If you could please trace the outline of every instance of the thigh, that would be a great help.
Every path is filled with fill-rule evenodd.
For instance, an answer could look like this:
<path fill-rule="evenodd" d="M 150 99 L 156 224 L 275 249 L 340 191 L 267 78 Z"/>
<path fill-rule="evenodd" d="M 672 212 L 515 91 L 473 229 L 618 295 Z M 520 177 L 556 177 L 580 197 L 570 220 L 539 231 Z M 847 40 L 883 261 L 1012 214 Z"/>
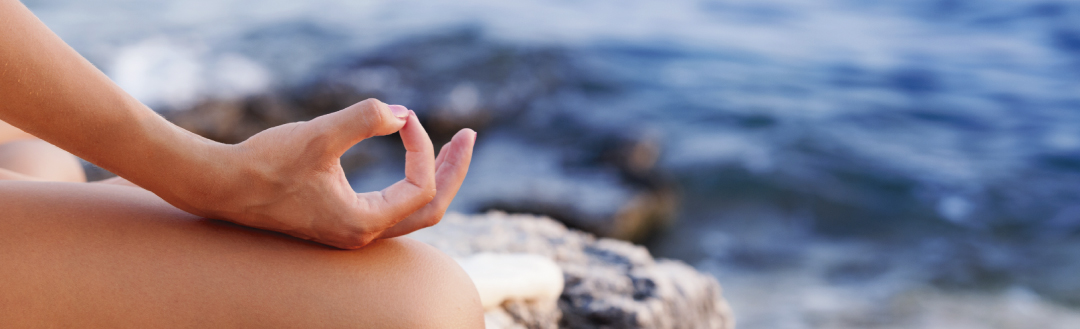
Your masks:
<path fill-rule="evenodd" d="M 337 250 L 280 235 L 199 218 L 175 209 L 148 192 L 135 188 L 94 184 L 25 182 L 0 182 L 0 301 L 0 322 L 18 326 L 147 327 L 477 327 L 484 325 L 478 297 L 470 280 L 450 258 L 421 243 L 406 239 L 383 240 L 356 251 Z"/>
<path fill-rule="evenodd" d="M 73 155 L 57 147 L 39 139 L 20 139 L 0 144 L 0 168 L 9 170 L 26 175 L 49 181 L 86 182 L 86 177 L 81 165 Z"/>
<path fill-rule="evenodd" d="M 35 137 L 3 121 L 0 121 L 0 143 L 3 143 L 14 140 L 23 139 L 33 138 Z"/>

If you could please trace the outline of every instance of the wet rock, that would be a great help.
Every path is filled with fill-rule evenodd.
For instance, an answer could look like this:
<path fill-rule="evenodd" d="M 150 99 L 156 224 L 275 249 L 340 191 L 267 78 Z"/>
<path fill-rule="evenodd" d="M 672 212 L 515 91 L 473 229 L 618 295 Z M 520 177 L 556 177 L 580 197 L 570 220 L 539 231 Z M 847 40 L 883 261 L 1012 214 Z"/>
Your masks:
<path fill-rule="evenodd" d="M 269 94 L 261 94 L 242 98 L 216 99 L 207 99 L 203 100 L 191 108 L 164 112 L 163 116 L 175 124 L 183 128 L 209 139 L 225 143 L 238 143 L 263 130 L 290 122 L 311 119 L 298 111 L 293 104 L 282 98 Z"/>
<path fill-rule="evenodd" d="M 598 239 L 588 234 L 570 229 L 548 218 L 525 215 L 510 215 L 500 212 L 490 212 L 484 215 L 468 216 L 455 213 L 448 213 L 441 223 L 431 228 L 415 232 L 410 237 L 431 244 L 454 257 L 466 258 L 473 254 L 490 252 L 535 254 L 551 258 L 563 271 L 565 285 L 556 307 L 510 300 L 487 314 L 488 328 L 554 328 L 556 318 L 558 328 L 734 328 L 734 318 L 715 279 L 681 262 L 669 260 L 656 260 L 642 247 L 611 239 Z"/>
<path fill-rule="evenodd" d="M 189 109 L 167 111 L 161 114 L 171 122 L 185 129 L 212 140 L 230 144 L 239 143 L 264 130 L 288 123 L 308 120 L 331 111 L 329 106 L 325 111 L 311 111 L 311 104 L 304 104 L 270 93 L 265 93 L 238 98 L 205 99 Z M 400 153 L 390 150 L 386 140 L 380 140 L 359 144 L 342 155 L 341 162 L 342 166 L 347 172 L 364 167 L 374 162 L 392 158 Z M 334 112 L 360 100 L 335 108 Z M 340 100 L 342 104 L 353 99 L 345 101 Z"/>
<path fill-rule="evenodd" d="M 304 108 L 319 108 L 320 104 L 331 103 L 330 108 L 340 107 L 341 103 L 334 100 L 347 100 L 361 97 L 376 97 L 388 102 L 405 105 L 417 112 L 436 140 L 446 139 L 459 129 L 469 127 L 477 130 L 511 121 L 529 109 L 532 102 L 547 97 L 573 81 L 574 67 L 563 50 L 551 47 L 525 47 L 492 41 L 483 37 L 477 29 L 463 29 L 446 34 L 406 40 L 389 45 L 372 52 L 330 63 L 316 78 L 298 88 L 294 98 L 305 104 Z"/>
<path fill-rule="evenodd" d="M 309 71 L 306 78 L 274 85 L 275 89 L 241 97 L 202 99 L 189 108 L 172 108 L 161 113 L 170 121 L 201 136 L 224 143 L 238 143 L 263 130 L 290 122 L 306 120 L 344 108 L 372 96 L 389 103 L 403 104 L 417 112 L 436 145 L 444 144 L 457 130 L 467 127 L 479 131 L 482 136 L 468 181 L 455 202 L 458 211 L 475 212 L 492 209 L 543 214 L 597 235 L 641 242 L 673 221 L 677 198 L 673 184 L 655 168 L 662 144 L 657 132 L 637 132 L 624 126 L 602 128 L 569 114 L 579 111 L 561 101 L 611 87 L 579 70 L 572 54 L 556 46 L 528 47 L 490 40 L 474 30 L 465 29 L 447 34 L 404 40 L 364 53 L 348 55 Z M 371 172 L 388 173 L 389 182 L 398 179 L 403 156 L 395 136 L 379 141 L 366 141 L 344 155 L 341 163 L 359 192 L 385 188 L 384 180 L 358 181 L 352 178 L 370 176 Z"/>

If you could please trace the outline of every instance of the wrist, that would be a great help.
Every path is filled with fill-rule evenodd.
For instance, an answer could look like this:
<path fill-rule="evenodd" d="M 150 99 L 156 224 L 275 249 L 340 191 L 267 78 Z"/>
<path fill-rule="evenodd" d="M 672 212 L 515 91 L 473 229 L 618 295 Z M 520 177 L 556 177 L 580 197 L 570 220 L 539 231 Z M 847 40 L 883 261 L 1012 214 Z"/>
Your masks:
<path fill-rule="evenodd" d="M 225 220 L 249 226 L 265 227 L 264 218 L 260 218 L 261 208 L 272 202 L 266 194 L 279 189 L 281 183 L 271 168 L 261 161 L 252 161 L 257 157 L 243 144 L 222 144 L 195 135 L 199 140 L 192 145 L 194 151 L 190 163 L 183 165 L 190 171 L 176 177 L 188 177 L 176 184 L 173 192 L 186 206 L 180 208 L 197 215 L 215 219 Z"/>
<path fill-rule="evenodd" d="M 234 176 L 229 173 L 231 160 L 231 145 L 219 143 L 202 137 L 176 126 L 167 123 L 170 129 L 153 136 L 158 141 L 150 145 L 156 145 L 145 163 L 152 164 L 153 172 L 141 172 L 135 177 L 125 177 L 156 194 L 164 200 L 176 207 L 193 214 L 210 218 L 218 218 L 220 199 L 222 195 L 228 195 L 234 193 L 225 189 L 238 185 L 228 180 Z"/>

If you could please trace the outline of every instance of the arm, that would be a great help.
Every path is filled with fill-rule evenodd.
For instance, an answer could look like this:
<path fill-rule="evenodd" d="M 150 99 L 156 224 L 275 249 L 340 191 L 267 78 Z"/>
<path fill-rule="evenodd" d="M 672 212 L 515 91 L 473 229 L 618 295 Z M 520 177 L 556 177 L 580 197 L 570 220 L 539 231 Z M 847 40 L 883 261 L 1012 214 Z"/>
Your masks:
<path fill-rule="evenodd" d="M 172 125 L 121 90 L 104 75 L 51 32 L 18 1 L 0 0 L 0 100 L 0 119 L 88 160 L 125 176 L 154 190 L 166 190 L 157 186 L 163 183 L 147 177 L 158 170 L 162 175 L 191 176 L 190 168 L 207 168 L 214 144 Z"/>
<path fill-rule="evenodd" d="M 412 112 L 371 99 L 307 122 L 294 123 L 271 128 L 238 145 L 221 144 L 203 138 L 171 124 L 119 88 L 54 34 L 17 0 L 0 0 L 0 100 L 0 119 L 121 176 L 150 191 L 176 207 L 193 214 L 273 230 L 343 248 L 358 248 L 381 236 L 389 229 L 411 231 L 437 222 L 446 207 L 427 207 L 432 200 L 452 199 L 465 174 L 464 168 L 449 169 L 438 181 L 447 181 L 455 186 L 445 186 L 454 193 L 436 193 L 436 163 L 430 139 Z M 348 148 L 365 138 L 399 132 L 407 150 L 405 179 L 381 191 L 357 194 L 348 185 L 338 159 Z M 458 143 L 459 157 L 471 154 L 474 133 L 464 132 L 466 139 Z"/>

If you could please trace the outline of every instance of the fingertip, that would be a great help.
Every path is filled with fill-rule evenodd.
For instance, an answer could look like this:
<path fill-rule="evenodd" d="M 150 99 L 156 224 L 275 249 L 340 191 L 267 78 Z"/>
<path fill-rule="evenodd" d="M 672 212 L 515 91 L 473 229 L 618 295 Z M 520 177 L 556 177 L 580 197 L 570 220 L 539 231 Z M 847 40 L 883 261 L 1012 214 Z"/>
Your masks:
<path fill-rule="evenodd" d="M 427 138 L 427 134 L 424 128 L 419 121 L 418 117 L 414 110 L 408 110 L 408 115 L 405 122 L 403 127 L 399 130 L 403 133 L 410 134 L 415 134 L 418 136 L 424 136 L 424 138 Z"/>
<path fill-rule="evenodd" d="M 382 101 L 376 98 L 367 98 L 359 103 L 367 106 L 361 108 L 365 108 L 371 112 L 362 111 L 356 114 L 364 115 L 358 120 L 363 120 L 363 118 L 378 118 L 376 123 L 368 124 L 376 127 L 373 136 L 380 136 L 393 134 L 405 127 L 405 119 L 395 113 L 400 110 L 394 108 L 405 108 L 404 106 L 396 105 L 389 105 Z"/>
<path fill-rule="evenodd" d="M 401 105 L 387 105 L 393 115 L 397 118 L 403 121 L 408 119 L 412 111 Z"/>
<path fill-rule="evenodd" d="M 399 105 L 389 105 L 375 98 L 368 98 L 349 107 L 339 112 L 348 113 L 349 115 L 335 118 L 331 124 L 341 125 L 346 129 L 365 133 L 365 138 L 375 136 L 381 136 L 394 133 L 402 129 L 406 123 L 404 119 L 396 116 L 394 107 L 404 107 Z M 357 129 L 356 123 L 361 123 L 362 129 Z"/>
<path fill-rule="evenodd" d="M 475 143 L 477 138 L 477 134 L 474 130 L 473 132 L 470 128 L 468 135 L 468 141 L 467 146 L 470 156 Z"/>
<path fill-rule="evenodd" d="M 446 151 L 447 155 L 446 162 L 454 163 L 456 167 L 462 164 L 468 165 L 472 155 L 477 134 L 474 130 L 466 128 L 456 133 L 451 142 L 447 143 Z"/>
<path fill-rule="evenodd" d="M 403 124 L 402 130 L 406 129 L 406 127 L 410 126 L 410 122 L 413 122 L 415 119 L 418 125 L 419 123 L 418 118 L 413 110 L 407 110 L 405 117 L 401 119 L 404 121 L 404 126 Z"/>
<path fill-rule="evenodd" d="M 472 141 L 474 142 L 477 136 L 477 132 L 469 128 L 465 128 L 463 129 L 462 129 L 457 133 L 455 135 L 452 139 L 452 140 L 456 140 L 462 138 L 467 138 L 467 140 Z"/>

